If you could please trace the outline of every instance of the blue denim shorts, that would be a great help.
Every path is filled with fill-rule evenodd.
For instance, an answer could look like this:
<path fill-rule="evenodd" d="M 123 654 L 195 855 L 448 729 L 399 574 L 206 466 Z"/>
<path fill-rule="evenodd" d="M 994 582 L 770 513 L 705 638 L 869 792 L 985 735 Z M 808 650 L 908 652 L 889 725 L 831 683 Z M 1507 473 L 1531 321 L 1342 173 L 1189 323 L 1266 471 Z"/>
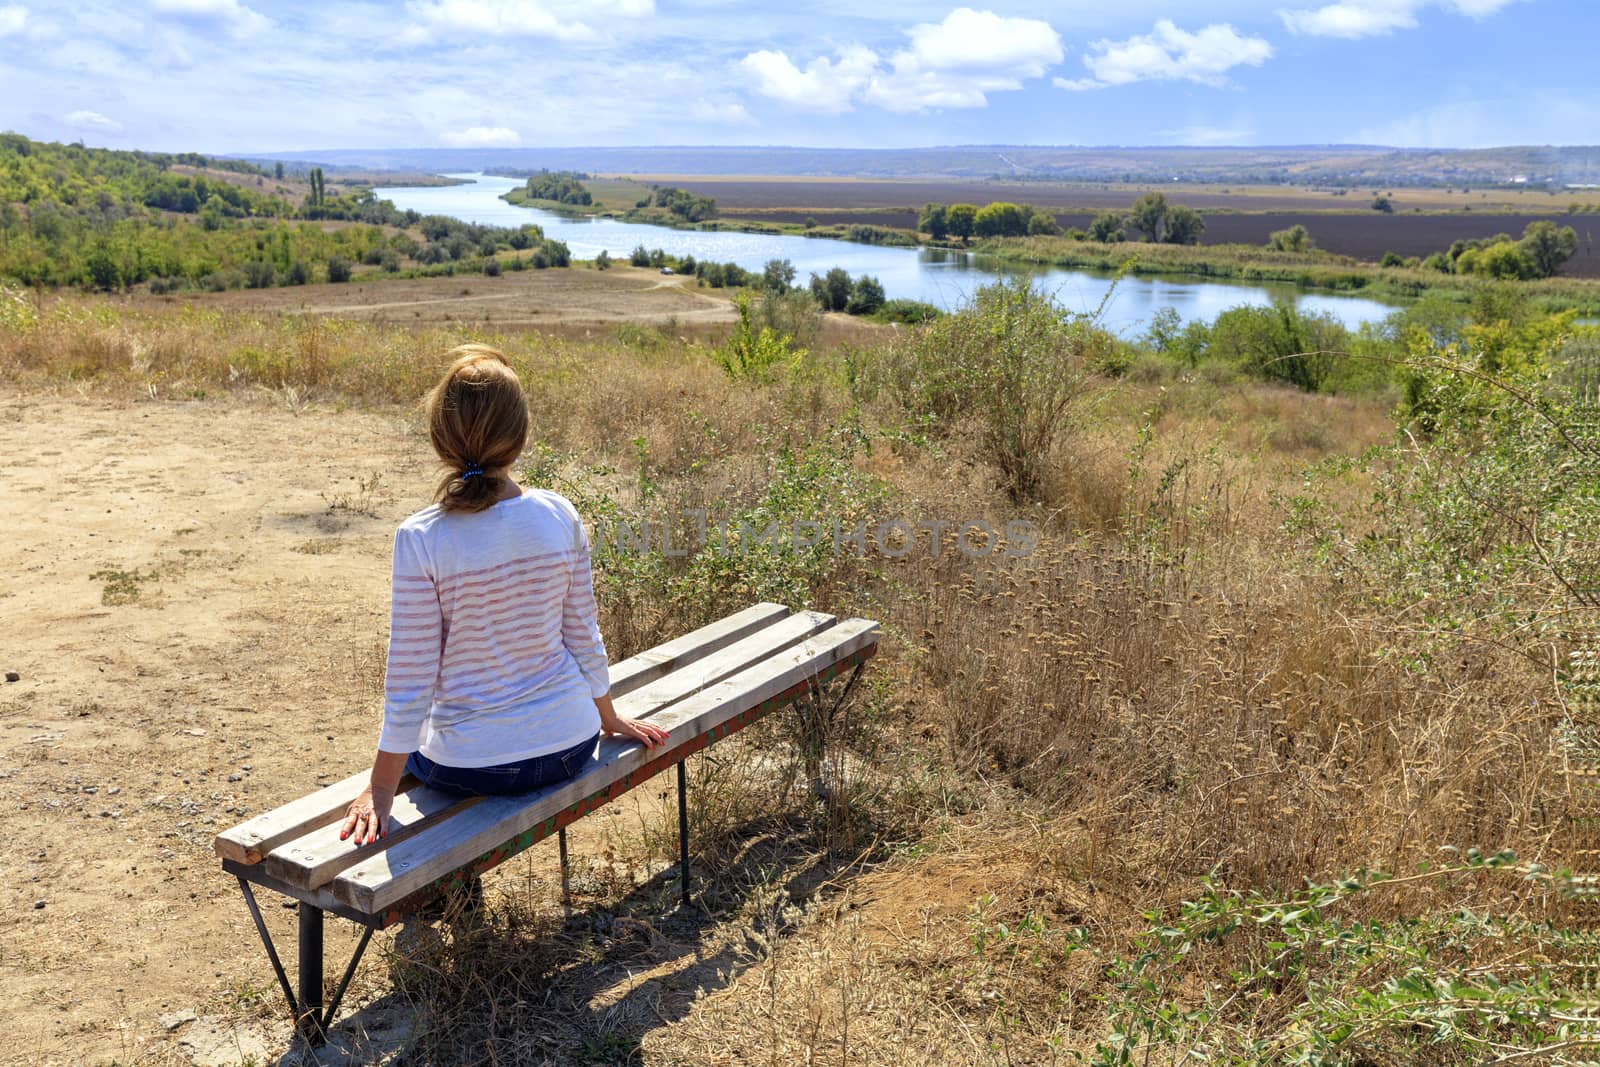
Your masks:
<path fill-rule="evenodd" d="M 468 796 L 515 795 L 567 780 L 580 774 L 595 756 L 600 733 L 564 751 L 536 756 L 506 764 L 472 768 L 459 768 L 441 765 L 416 752 L 409 756 L 405 770 L 428 787 Z"/>

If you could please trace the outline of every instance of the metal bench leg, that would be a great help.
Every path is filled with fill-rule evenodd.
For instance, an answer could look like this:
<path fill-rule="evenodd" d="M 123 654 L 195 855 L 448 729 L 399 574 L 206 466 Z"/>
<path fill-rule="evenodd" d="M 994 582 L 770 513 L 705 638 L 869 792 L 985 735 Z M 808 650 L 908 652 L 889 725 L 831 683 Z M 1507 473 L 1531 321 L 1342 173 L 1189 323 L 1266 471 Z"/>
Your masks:
<path fill-rule="evenodd" d="M 323 950 L 324 914 L 322 910 L 304 902 L 298 904 L 299 932 L 299 1009 L 296 1022 L 296 1030 L 311 1046 L 320 1046 L 327 1039 L 322 1015 L 323 1001 Z"/>
<path fill-rule="evenodd" d="M 240 886 L 293 1018 L 296 1033 L 314 1047 L 325 1044 L 327 1033 L 376 927 L 367 925 L 330 1002 L 323 1010 L 323 976 L 322 972 L 324 911 L 304 902 L 299 902 L 299 997 L 292 988 L 249 884 L 244 878 L 238 878 Z"/>
<path fill-rule="evenodd" d="M 684 761 L 680 760 L 676 763 L 677 775 L 681 884 L 681 902 L 686 907 L 690 901 L 689 881 L 690 877 L 689 866 L 688 829 L 686 798 L 686 774 Z"/>
<path fill-rule="evenodd" d="M 561 826 L 558 830 L 558 840 L 560 871 L 563 906 L 565 911 L 570 915 L 571 909 L 571 902 L 569 872 L 569 863 L 566 828 Z"/>

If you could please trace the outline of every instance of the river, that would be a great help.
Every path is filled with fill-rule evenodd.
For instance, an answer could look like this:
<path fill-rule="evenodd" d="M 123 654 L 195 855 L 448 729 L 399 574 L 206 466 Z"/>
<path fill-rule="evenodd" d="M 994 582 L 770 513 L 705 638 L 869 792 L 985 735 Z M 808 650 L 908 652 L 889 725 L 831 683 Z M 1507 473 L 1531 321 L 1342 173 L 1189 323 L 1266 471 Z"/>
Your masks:
<path fill-rule="evenodd" d="M 470 183 L 446 186 L 377 188 L 373 192 L 402 209 L 454 217 L 470 223 L 510 227 L 536 222 L 551 239 L 565 242 L 576 259 L 591 259 L 602 250 L 625 259 L 634 247 L 659 248 L 674 256 L 733 263 L 758 272 L 770 259 L 788 259 L 796 268 L 800 282 L 835 267 L 878 277 L 889 297 L 920 300 L 948 309 L 964 303 L 976 288 L 1002 276 L 1023 273 L 1016 268 L 985 265 L 966 253 L 936 249 L 875 246 L 831 239 L 721 231 L 684 230 L 591 217 L 574 217 L 512 205 L 499 197 L 522 181 L 480 174 L 456 174 Z M 1288 285 L 1254 285 L 1130 275 L 1118 281 L 1102 315 L 1103 326 L 1128 338 L 1143 332 L 1158 309 L 1172 307 L 1183 321 L 1211 321 L 1222 311 L 1240 305 L 1264 306 L 1276 298 L 1290 298 L 1302 311 L 1331 314 L 1351 329 L 1391 314 L 1395 307 L 1362 297 L 1306 293 Z M 1051 269 L 1027 272 L 1040 288 L 1053 293 L 1066 308 L 1093 312 L 1112 289 L 1113 278 L 1091 271 Z"/>

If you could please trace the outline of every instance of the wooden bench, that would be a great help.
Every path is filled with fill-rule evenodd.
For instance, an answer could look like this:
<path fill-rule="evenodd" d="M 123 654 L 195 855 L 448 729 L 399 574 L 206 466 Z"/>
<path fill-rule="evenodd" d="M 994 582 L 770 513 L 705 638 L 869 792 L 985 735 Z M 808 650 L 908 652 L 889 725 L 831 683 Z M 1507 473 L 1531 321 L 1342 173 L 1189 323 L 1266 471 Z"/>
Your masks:
<path fill-rule="evenodd" d="M 821 690 L 832 678 L 846 679 L 832 706 L 842 701 L 880 640 L 877 623 L 761 603 L 611 666 L 612 692 L 619 715 L 649 720 L 670 730 L 670 739 L 654 751 L 631 739 L 603 737 L 595 763 L 575 779 L 517 797 L 464 798 L 425 788 L 409 775 L 401 781 L 386 838 L 358 848 L 338 835 L 348 805 L 368 781 L 369 769 L 219 833 L 214 843 L 225 871 L 237 878 L 299 1032 L 312 1044 L 321 1043 L 374 930 L 389 925 L 554 833 L 559 837 L 564 894 L 567 883 L 566 826 L 671 766 L 677 767 L 682 895 L 687 904 L 689 877 L 684 758 L 779 708 Z M 292 989 L 255 899 L 252 884 L 298 900 L 298 998 Z M 350 961 L 324 1010 L 323 917 L 330 912 L 366 928 Z"/>

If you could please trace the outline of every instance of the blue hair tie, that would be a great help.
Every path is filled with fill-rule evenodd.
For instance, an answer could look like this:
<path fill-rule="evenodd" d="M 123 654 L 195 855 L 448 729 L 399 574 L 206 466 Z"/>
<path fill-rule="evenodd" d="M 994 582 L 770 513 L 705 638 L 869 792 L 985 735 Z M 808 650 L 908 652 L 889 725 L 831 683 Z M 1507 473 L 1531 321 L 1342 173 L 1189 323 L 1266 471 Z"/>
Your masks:
<path fill-rule="evenodd" d="M 469 464 L 463 471 L 461 475 L 461 480 L 468 480 L 473 477 L 482 475 L 484 472 L 482 467 L 477 464 Z"/>

